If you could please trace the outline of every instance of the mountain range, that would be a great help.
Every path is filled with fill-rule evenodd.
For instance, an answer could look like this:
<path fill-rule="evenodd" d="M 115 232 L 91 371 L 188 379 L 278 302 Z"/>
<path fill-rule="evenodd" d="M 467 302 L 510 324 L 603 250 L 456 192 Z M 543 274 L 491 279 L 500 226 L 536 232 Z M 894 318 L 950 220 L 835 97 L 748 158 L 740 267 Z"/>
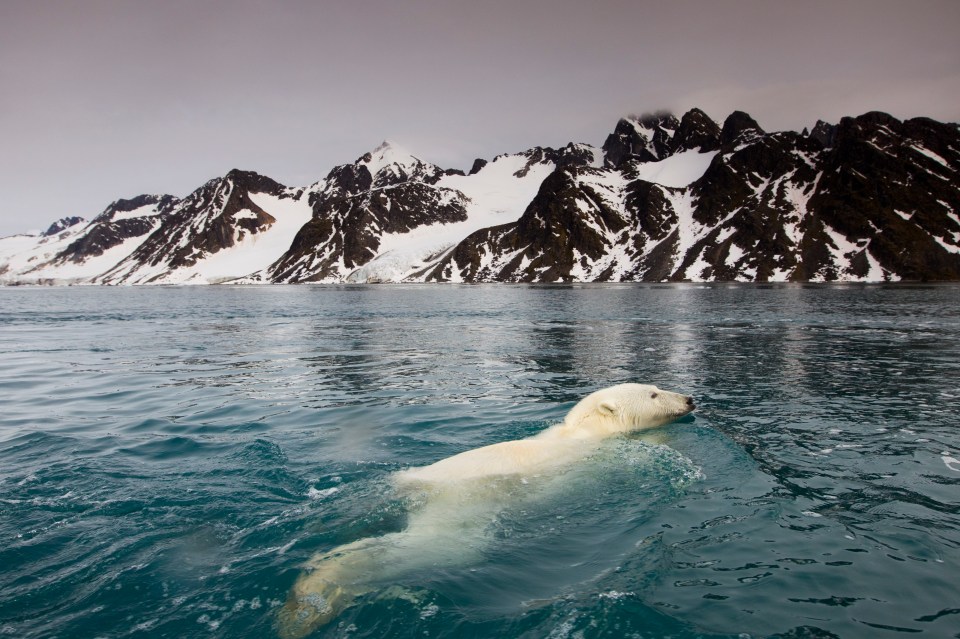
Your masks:
<path fill-rule="evenodd" d="M 56 221 L 44 233 L 0 238 L 0 284 L 214 284 L 218 283 L 720 281 L 915 281 L 960 280 L 960 126 L 920 117 L 903 121 L 877 111 L 832 123 L 819 122 L 810 130 L 767 133 L 745 112 L 733 112 L 720 125 L 697 108 L 678 118 L 668 112 L 622 118 L 600 147 L 579 143 L 559 148 L 540 147 L 475 161 L 469 171 L 439 168 L 388 142 L 307 187 L 288 187 L 258 173 L 236 170 L 211 180 L 182 199 L 169 195 L 144 195 L 116 201 L 89 221 L 75 216 Z"/>

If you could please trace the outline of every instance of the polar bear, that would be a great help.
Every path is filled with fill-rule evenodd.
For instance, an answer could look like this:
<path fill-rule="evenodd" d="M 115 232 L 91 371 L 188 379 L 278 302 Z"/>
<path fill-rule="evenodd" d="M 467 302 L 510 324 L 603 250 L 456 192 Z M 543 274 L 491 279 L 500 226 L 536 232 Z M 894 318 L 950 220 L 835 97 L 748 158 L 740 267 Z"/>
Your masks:
<path fill-rule="evenodd" d="M 352 542 L 314 556 L 293 587 L 287 602 L 278 615 L 278 630 L 283 639 L 299 639 L 335 617 L 360 595 L 386 586 L 402 575 L 433 566 L 450 566 L 475 561 L 490 536 L 484 534 L 486 525 L 504 506 L 504 489 L 509 479 L 549 475 L 590 456 L 608 437 L 662 426 L 693 411 L 696 405 L 690 396 L 662 390 L 652 385 L 629 383 L 598 390 L 577 403 L 562 422 L 528 438 L 489 445 L 464 452 L 423 467 L 409 468 L 392 474 L 391 483 L 402 494 L 413 495 L 407 527 L 402 531 Z"/>

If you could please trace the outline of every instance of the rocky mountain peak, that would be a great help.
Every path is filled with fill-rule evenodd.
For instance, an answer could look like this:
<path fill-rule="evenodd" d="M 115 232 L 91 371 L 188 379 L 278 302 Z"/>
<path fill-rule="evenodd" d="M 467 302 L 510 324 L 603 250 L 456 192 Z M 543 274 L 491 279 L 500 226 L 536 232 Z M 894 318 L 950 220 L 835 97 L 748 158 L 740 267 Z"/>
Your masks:
<path fill-rule="evenodd" d="M 618 168 L 630 161 L 650 162 L 662 159 L 671 153 L 670 141 L 681 123 L 670 112 L 657 112 L 638 116 L 633 115 L 619 120 L 613 133 L 608 136 L 602 148 L 608 166 Z"/>
<path fill-rule="evenodd" d="M 694 108 L 685 113 L 681 119 L 674 135 L 670 142 L 670 147 L 673 152 L 698 149 L 703 152 L 717 150 L 720 145 L 721 128 L 709 116 L 700 109 Z"/>
<path fill-rule="evenodd" d="M 734 111 L 725 120 L 720 133 L 720 144 L 724 147 L 731 147 L 737 144 L 745 143 L 762 136 L 766 134 L 764 131 L 754 119 L 747 113 L 740 111 Z"/>
<path fill-rule="evenodd" d="M 574 166 L 590 166 L 597 162 L 597 156 L 595 148 L 588 145 L 570 142 L 565 146 L 558 149 L 549 147 L 534 147 L 520 154 L 527 158 L 525 166 L 514 173 L 514 177 L 523 178 L 536 165 L 552 163 L 557 168 L 562 168 Z"/>
<path fill-rule="evenodd" d="M 149 208 L 153 214 L 162 214 L 169 213 L 180 200 L 172 195 L 143 194 L 130 198 L 122 198 L 114 201 L 99 215 L 93 220 L 97 222 L 108 222 L 119 216 L 123 217 L 128 214 Z"/>
<path fill-rule="evenodd" d="M 242 189 L 250 192 L 278 194 L 285 190 L 286 187 L 270 178 L 252 171 L 239 170 L 235 168 L 228 172 L 224 179 L 229 182 Z"/>
<path fill-rule="evenodd" d="M 45 237 L 49 237 L 60 233 L 69 228 L 86 221 L 83 217 L 71 216 L 69 217 L 64 217 L 50 225 L 41 235 Z"/>
<path fill-rule="evenodd" d="M 679 124 L 677 118 L 669 111 L 662 110 L 650 113 L 646 113 L 639 116 L 630 116 L 629 120 L 632 120 L 641 127 L 648 130 L 653 131 L 660 129 L 671 130 L 675 130 Z"/>
<path fill-rule="evenodd" d="M 619 121 L 614 131 L 605 141 L 603 149 L 607 166 L 620 168 L 630 161 L 647 162 L 658 162 L 678 152 L 696 150 L 703 152 L 718 150 L 720 146 L 721 128 L 702 110 L 695 108 L 685 113 L 680 120 L 667 111 L 639 116 L 630 116 Z"/>
<path fill-rule="evenodd" d="M 468 175 L 474 175 L 484 168 L 488 163 L 487 159 L 480 158 L 476 158 L 473 163 Z"/>
<path fill-rule="evenodd" d="M 362 156 L 356 163 L 336 166 L 330 171 L 324 180 L 314 186 L 314 189 L 332 191 L 347 194 L 359 193 L 369 189 L 372 185 L 373 177 L 363 162 L 368 155 Z"/>
<path fill-rule="evenodd" d="M 360 157 L 355 163 L 358 167 L 362 167 L 370 174 L 373 188 L 379 188 L 396 185 L 414 179 L 428 181 L 436 178 L 443 171 L 431 163 L 425 162 L 410 153 L 400 145 L 390 140 L 384 140 L 378 147 Z"/>
<path fill-rule="evenodd" d="M 826 149 L 833 147 L 836 139 L 836 126 L 818 119 L 813 129 L 809 134 L 809 137 L 817 141 Z"/>

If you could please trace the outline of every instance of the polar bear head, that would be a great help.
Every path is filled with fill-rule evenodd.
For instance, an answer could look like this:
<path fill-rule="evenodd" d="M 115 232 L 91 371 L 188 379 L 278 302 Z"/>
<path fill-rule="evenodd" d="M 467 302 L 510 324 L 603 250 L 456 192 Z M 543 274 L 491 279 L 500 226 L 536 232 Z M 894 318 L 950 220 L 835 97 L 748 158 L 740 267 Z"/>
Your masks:
<path fill-rule="evenodd" d="M 580 439 L 608 437 L 620 433 L 654 428 L 668 423 L 691 412 L 696 407 L 691 396 L 662 390 L 651 385 L 629 383 L 606 388 L 592 393 L 579 402 L 568 414 L 555 434 Z"/>

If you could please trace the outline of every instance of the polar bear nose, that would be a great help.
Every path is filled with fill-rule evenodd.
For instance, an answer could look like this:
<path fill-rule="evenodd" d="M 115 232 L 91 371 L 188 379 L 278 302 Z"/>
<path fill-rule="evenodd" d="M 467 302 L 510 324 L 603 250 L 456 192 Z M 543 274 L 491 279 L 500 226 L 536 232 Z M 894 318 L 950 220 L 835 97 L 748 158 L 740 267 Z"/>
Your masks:
<path fill-rule="evenodd" d="M 687 396 L 686 399 L 686 404 L 689 408 L 691 410 L 695 409 L 696 407 L 694 400 L 691 396 Z"/>

